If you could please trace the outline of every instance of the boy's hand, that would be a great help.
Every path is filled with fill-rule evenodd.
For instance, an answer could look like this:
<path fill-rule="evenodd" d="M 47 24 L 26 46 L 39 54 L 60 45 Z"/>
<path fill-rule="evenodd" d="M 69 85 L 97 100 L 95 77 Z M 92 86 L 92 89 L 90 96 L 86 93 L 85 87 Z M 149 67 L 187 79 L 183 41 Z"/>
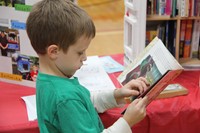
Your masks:
<path fill-rule="evenodd" d="M 136 99 L 131 103 L 129 105 L 123 117 L 126 120 L 130 127 L 131 127 L 142 120 L 146 115 L 146 106 L 148 102 L 148 98 L 147 97 L 143 97 L 145 98 Z"/>
<path fill-rule="evenodd" d="M 114 92 L 114 96 L 116 100 L 116 101 L 118 104 L 123 103 L 125 103 L 124 99 L 125 97 L 136 96 L 140 94 L 146 90 L 149 84 L 147 80 L 145 78 L 141 77 L 137 79 L 134 79 L 130 81 L 120 89 L 116 89 Z"/>

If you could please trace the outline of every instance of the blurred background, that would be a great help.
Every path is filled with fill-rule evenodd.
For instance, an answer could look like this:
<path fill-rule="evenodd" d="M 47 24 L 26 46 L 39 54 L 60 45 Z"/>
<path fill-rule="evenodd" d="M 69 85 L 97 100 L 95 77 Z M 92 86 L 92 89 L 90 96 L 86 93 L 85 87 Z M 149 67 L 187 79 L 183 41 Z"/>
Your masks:
<path fill-rule="evenodd" d="M 124 0 L 77 0 L 78 5 L 84 9 L 91 17 L 93 20 L 96 27 L 96 36 L 92 41 L 87 51 L 87 55 L 110 55 L 114 54 L 123 53 L 124 52 L 123 47 L 123 34 L 124 24 L 123 20 L 124 12 Z"/>

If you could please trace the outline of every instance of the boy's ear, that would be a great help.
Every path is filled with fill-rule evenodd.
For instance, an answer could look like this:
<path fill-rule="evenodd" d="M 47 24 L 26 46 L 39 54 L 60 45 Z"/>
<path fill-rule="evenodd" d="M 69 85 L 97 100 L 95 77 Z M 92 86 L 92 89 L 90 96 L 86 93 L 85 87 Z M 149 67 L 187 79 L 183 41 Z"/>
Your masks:
<path fill-rule="evenodd" d="M 58 55 L 59 51 L 59 47 L 57 45 L 53 44 L 53 45 L 48 46 L 47 51 L 48 56 L 52 59 L 56 59 Z"/>

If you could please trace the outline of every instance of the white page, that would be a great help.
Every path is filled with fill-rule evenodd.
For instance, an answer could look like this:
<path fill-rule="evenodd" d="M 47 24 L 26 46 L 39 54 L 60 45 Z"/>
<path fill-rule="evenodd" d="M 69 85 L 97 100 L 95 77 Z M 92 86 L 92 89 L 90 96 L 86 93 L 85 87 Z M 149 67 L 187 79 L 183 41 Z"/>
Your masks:
<path fill-rule="evenodd" d="M 89 91 L 93 92 L 104 91 L 112 89 L 115 89 L 115 87 L 113 83 L 106 72 L 101 64 L 100 60 L 98 56 L 90 56 L 86 58 L 88 59 L 83 63 L 86 64 L 82 66 L 81 69 L 76 72 L 74 76 L 78 77 L 80 84 L 81 84 L 86 87 Z"/>
<path fill-rule="evenodd" d="M 25 96 L 21 97 L 25 102 L 27 110 L 28 118 L 29 121 L 32 121 L 37 119 L 36 104 L 36 96 L 35 95 L 31 95 L 29 96 Z"/>
<path fill-rule="evenodd" d="M 167 49 L 164 45 L 160 39 L 159 39 L 155 45 L 153 47 L 155 48 L 151 48 L 151 51 L 150 49 L 149 53 L 153 58 L 161 73 L 163 74 L 168 70 L 172 70 L 183 69 L 182 67 L 169 51 Z"/>

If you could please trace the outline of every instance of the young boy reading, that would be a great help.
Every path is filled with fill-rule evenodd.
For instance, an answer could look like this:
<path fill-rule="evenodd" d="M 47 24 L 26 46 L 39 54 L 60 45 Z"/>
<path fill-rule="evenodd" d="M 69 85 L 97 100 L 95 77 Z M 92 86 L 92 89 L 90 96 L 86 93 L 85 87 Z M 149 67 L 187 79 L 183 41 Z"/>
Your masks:
<path fill-rule="evenodd" d="M 139 78 L 135 80 L 132 80 L 121 88 L 111 91 L 92 94 L 85 88 L 81 85 L 79 83 L 77 78 L 72 75 L 83 65 L 83 61 L 87 60 L 86 51 L 95 35 L 95 27 L 91 19 L 86 12 L 76 5 L 67 0 L 42 0 L 34 5 L 27 19 L 27 33 L 32 46 L 39 56 L 39 71 L 36 83 L 36 96 L 37 112 L 39 128 L 41 133 L 101 133 L 99 132 L 108 133 L 130 133 L 133 125 L 141 121 L 146 116 L 146 108 L 147 98 L 138 99 L 131 103 L 127 109 L 126 113 L 111 126 L 105 130 L 97 112 L 103 112 L 108 109 L 115 107 L 119 107 L 125 103 L 124 97 L 127 97 L 137 95 L 147 89 L 147 81 L 143 78 Z"/>

